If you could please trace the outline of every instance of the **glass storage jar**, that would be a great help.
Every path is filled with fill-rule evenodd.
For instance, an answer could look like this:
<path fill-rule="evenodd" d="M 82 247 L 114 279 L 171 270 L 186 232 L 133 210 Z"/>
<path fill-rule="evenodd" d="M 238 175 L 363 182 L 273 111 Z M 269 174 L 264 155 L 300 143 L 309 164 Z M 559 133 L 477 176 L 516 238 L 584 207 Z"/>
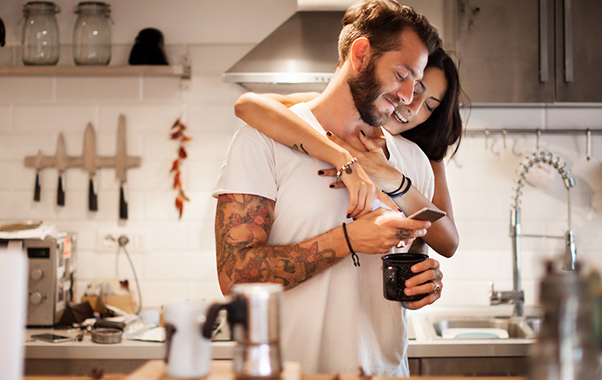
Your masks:
<path fill-rule="evenodd" d="M 54 2 L 40 1 L 32 1 L 27 3 L 23 7 L 24 22 L 22 43 L 23 51 L 23 63 L 26 65 L 55 65 L 59 59 L 59 30 L 55 14 L 60 12 L 60 8 Z"/>
<path fill-rule="evenodd" d="M 75 12 L 78 16 L 74 26 L 73 37 L 73 44 L 74 62 L 78 65 L 108 65 L 111 58 L 111 32 L 109 23 L 110 13 L 110 5 L 103 2 L 80 2 L 77 6 Z"/>

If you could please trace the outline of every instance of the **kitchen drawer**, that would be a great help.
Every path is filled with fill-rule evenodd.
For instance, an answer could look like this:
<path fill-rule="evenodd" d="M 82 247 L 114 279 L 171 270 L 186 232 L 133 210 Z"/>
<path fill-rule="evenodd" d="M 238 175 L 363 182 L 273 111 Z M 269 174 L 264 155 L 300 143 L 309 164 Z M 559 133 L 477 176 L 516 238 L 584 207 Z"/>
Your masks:
<path fill-rule="evenodd" d="M 436 358 L 420 358 L 420 370 L 419 374 L 423 376 L 521 376 L 527 376 L 529 368 L 529 361 L 528 357 L 476 357 L 472 358 L 452 357 L 446 358 L 442 357 Z M 412 375 L 417 375 L 417 372 L 411 372 Z"/>

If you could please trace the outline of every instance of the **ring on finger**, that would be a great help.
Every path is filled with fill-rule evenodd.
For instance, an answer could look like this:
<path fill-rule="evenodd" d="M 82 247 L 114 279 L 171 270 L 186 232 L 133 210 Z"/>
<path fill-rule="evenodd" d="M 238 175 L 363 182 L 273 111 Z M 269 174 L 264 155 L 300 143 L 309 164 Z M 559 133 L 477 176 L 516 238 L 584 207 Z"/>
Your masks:
<path fill-rule="evenodd" d="M 433 292 L 434 293 L 439 293 L 441 289 L 441 286 L 439 284 L 435 283 L 434 285 L 435 285 Z"/>

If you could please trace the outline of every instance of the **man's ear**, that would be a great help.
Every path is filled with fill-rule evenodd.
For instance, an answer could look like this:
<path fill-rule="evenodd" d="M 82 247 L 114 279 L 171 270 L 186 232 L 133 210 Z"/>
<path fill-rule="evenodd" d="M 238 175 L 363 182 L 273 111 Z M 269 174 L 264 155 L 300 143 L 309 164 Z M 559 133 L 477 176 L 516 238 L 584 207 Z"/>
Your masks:
<path fill-rule="evenodd" d="M 350 53 L 350 61 L 352 66 L 355 71 L 360 72 L 362 71 L 369 61 L 369 57 L 371 53 L 371 46 L 369 40 L 365 37 L 359 37 L 354 40 L 351 46 Z"/>

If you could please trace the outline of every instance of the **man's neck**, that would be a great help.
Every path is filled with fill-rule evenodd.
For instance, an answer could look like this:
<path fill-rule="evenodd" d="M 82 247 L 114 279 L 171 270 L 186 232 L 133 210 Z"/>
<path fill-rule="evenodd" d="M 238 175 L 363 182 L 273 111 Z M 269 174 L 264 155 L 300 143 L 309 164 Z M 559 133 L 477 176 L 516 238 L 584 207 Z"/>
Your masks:
<path fill-rule="evenodd" d="M 382 129 L 378 127 L 374 127 L 367 124 L 362 120 L 357 110 L 348 84 L 346 80 L 346 66 L 337 71 L 322 94 L 307 104 L 318 121 L 325 130 L 330 131 L 356 149 L 360 150 L 364 150 L 363 145 L 359 139 L 360 129 L 368 137 L 375 139 L 383 136 Z"/>

